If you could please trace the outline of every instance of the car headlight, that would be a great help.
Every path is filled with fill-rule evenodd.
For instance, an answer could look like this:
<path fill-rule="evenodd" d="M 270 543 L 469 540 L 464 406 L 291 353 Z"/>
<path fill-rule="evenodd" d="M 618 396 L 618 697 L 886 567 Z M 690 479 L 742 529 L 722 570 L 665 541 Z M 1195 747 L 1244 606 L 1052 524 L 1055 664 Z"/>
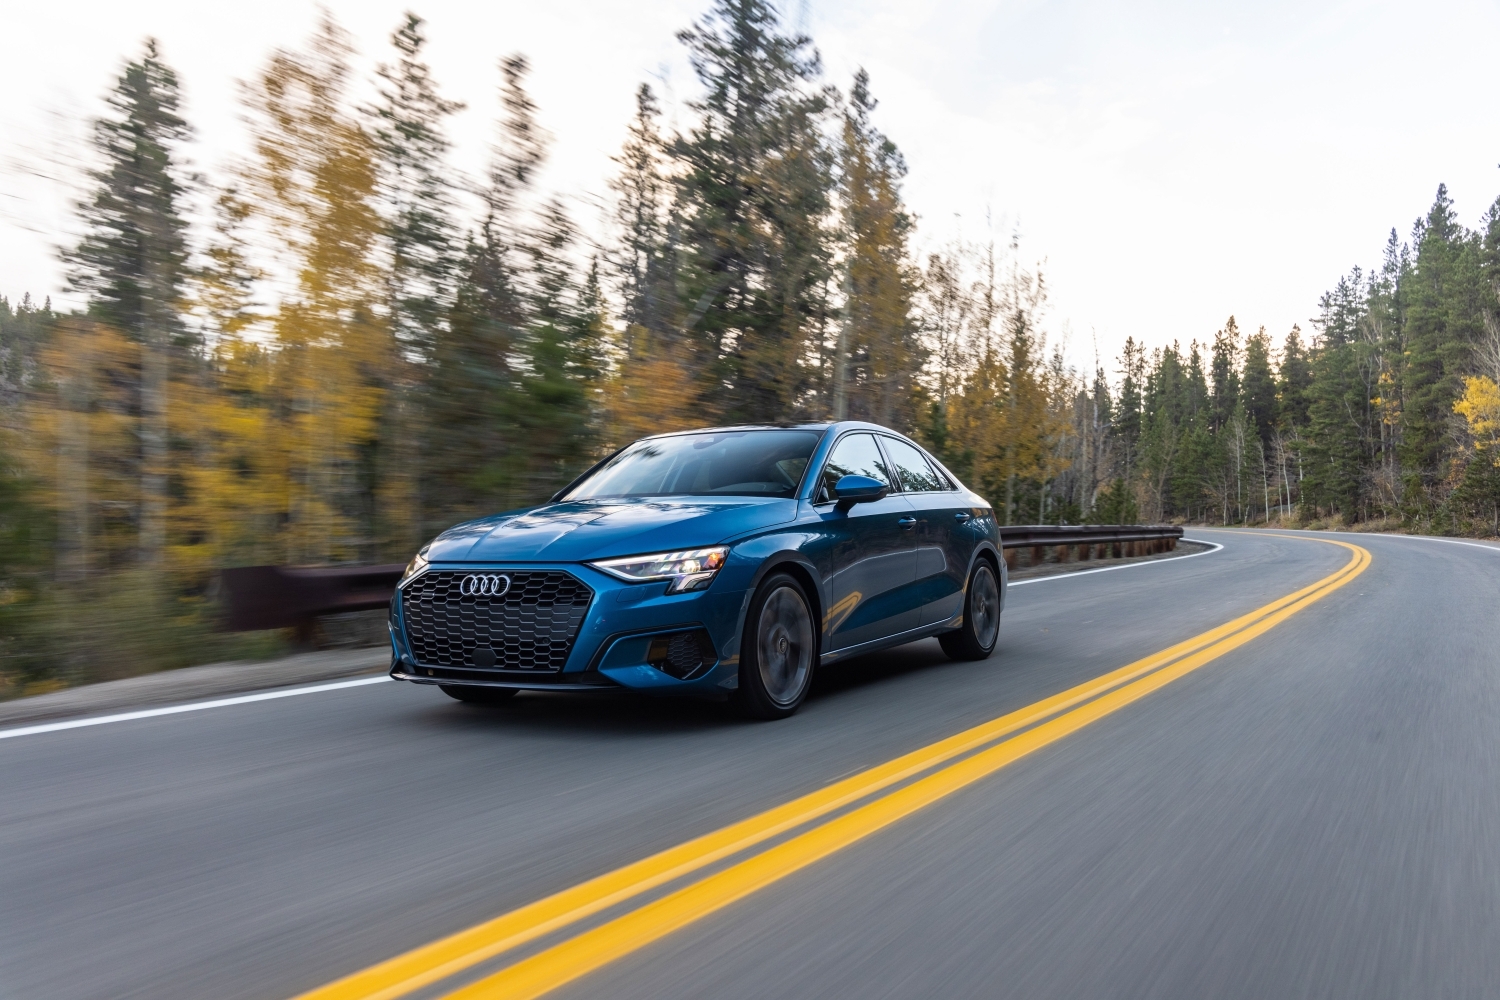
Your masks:
<path fill-rule="evenodd" d="M 403 580 L 408 579 L 417 573 L 426 568 L 429 563 L 427 555 L 430 546 L 424 546 L 413 558 L 409 563 L 402 575 Z"/>
<path fill-rule="evenodd" d="M 671 580 L 666 592 L 670 594 L 706 589 L 727 559 L 729 546 L 716 546 L 707 548 L 653 554 L 597 561 L 589 564 L 622 580 L 635 583 L 663 580 Z"/>

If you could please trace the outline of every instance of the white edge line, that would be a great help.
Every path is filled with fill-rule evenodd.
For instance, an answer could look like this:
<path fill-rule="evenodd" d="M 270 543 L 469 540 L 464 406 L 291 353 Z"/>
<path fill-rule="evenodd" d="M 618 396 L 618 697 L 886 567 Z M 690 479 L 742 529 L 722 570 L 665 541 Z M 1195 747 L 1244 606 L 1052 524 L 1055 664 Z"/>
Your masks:
<path fill-rule="evenodd" d="M 1329 534 L 1372 535 L 1380 537 L 1455 544 L 1484 549 L 1493 552 L 1500 552 L 1500 546 L 1470 541 L 1429 536 L 1405 535 L 1388 533 L 1362 532 L 1332 532 Z"/>
<path fill-rule="evenodd" d="M 1093 569 L 1064 572 L 1018 581 L 1007 581 L 1007 588 L 1055 580 L 1072 578 L 1092 574 L 1159 564 L 1211 554 L 1222 549 L 1223 544 L 1183 537 L 1182 541 L 1211 546 L 1205 551 L 1146 561 Z"/>
<path fill-rule="evenodd" d="M 0 739 L 4 739 L 196 711 L 278 699 L 379 683 L 391 680 L 388 676 L 380 675 L 324 684 L 295 688 L 289 688 L 233 697 L 95 717 L 0 730 Z"/>
<path fill-rule="evenodd" d="M 1278 528 L 1274 529 L 1256 528 L 1232 528 L 1209 528 L 1205 530 L 1219 530 L 1252 535 L 1258 532 L 1297 532 L 1292 537 L 1318 538 L 1327 536 L 1376 537 L 1455 544 L 1484 549 L 1494 552 L 1500 552 L 1500 544 L 1491 544 L 1480 542 L 1438 537 L 1380 532 L 1320 531 L 1309 529 Z"/>

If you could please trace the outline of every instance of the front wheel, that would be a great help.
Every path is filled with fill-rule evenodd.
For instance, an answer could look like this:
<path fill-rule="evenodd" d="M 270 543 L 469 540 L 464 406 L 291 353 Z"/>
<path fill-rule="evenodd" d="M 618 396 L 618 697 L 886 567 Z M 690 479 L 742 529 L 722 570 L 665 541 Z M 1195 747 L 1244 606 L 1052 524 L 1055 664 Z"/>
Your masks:
<path fill-rule="evenodd" d="M 997 644 L 1001 609 L 999 584 L 993 568 L 988 561 L 981 559 L 972 571 L 966 592 L 962 624 L 959 629 L 941 634 L 938 638 L 944 653 L 954 660 L 981 660 L 989 657 Z"/>
<path fill-rule="evenodd" d="M 471 686 L 463 685 L 439 685 L 441 691 L 450 697 L 465 703 L 487 705 L 505 702 L 516 695 L 516 689 Z"/>
<path fill-rule="evenodd" d="M 762 719 L 778 719 L 792 715 L 805 698 L 810 686 L 817 653 L 817 637 L 809 602 L 802 587 L 794 577 L 778 572 L 763 582 L 751 601 L 742 645 L 737 699 L 742 712 L 750 717 Z"/>

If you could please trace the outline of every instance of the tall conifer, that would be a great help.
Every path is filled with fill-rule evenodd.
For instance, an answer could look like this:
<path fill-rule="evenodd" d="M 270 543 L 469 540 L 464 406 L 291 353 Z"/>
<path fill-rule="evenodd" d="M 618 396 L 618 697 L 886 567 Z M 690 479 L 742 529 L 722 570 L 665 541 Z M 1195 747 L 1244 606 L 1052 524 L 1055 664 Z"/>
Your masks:
<path fill-rule="evenodd" d="M 65 255 L 71 288 L 88 296 L 90 315 L 111 325 L 140 346 L 141 357 L 138 377 L 140 508 L 138 533 L 140 559 L 149 566 L 159 566 L 165 552 L 168 493 L 168 387 L 171 351 L 186 333 L 181 318 L 188 254 L 181 204 L 186 189 L 180 150 L 191 131 L 180 114 L 178 84 L 174 72 L 162 62 L 156 41 L 148 38 L 142 58 L 127 65 L 108 100 L 110 114 L 94 123 L 94 145 L 104 165 L 90 174 L 96 191 L 78 207 L 86 232 L 80 243 Z"/>

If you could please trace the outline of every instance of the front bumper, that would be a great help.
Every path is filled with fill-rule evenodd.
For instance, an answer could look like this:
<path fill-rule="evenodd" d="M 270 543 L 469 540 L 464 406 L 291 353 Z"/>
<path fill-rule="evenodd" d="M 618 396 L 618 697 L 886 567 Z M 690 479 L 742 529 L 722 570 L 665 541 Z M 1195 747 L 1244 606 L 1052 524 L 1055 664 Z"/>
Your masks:
<path fill-rule="evenodd" d="M 722 695 L 737 686 L 739 641 L 747 591 L 719 586 L 725 582 L 722 575 L 705 591 L 667 596 L 665 582 L 630 584 L 581 564 L 433 564 L 426 571 L 500 572 L 522 570 L 559 570 L 573 575 L 595 592 L 562 669 L 554 672 L 461 668 L 418 662 L 407 639 L 399 589 L 390 606 L 391 678 L 427 684 L 496 687 L 543 691 L 594 691 L 623 688 L 660 693 Z M 703 650 L 701 665 L 684 673 L 662 654 L 671 638 L 693 632 Z"/>

